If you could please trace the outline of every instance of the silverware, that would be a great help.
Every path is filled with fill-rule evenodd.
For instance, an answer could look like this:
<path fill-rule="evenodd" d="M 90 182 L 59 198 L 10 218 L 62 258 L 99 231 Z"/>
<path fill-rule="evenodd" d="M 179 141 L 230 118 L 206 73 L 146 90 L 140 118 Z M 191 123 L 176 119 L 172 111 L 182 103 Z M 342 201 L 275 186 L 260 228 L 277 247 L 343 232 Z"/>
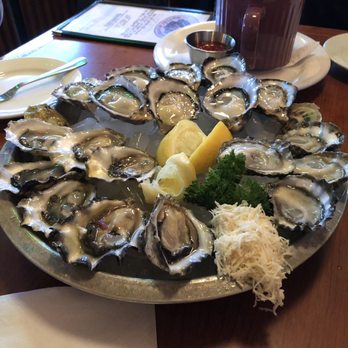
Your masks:
<path fill-rule="evenodd" d="M 17 84 L 13 87 L 4 93 L 0 95 L 0 103 L 8 100 L 12 98 L 20 88 L 34 82 L 59 74 L 69 71 L 84 65 L 87 63 L 87 58 L 83 57 L 79 57 L 65 64 L 33 78 L 23 82 L 21 82 Z"/>

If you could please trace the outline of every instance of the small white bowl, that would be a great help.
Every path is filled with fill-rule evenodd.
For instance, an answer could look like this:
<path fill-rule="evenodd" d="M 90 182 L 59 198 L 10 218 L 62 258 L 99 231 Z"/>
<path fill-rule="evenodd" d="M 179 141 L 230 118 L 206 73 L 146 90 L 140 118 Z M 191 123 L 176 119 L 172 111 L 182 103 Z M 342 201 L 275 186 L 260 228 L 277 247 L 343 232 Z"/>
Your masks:
<path fill-rule="evenodd" d="M 193 32 L 186 36 L 185 42 L 188 47 L 191 60 L 192 63 L 198 64 L 202 64 L 206 58 L 210 57 L 217 58 L 221 58 L 228 55 L 233 52 L 235 44 L 234 38 L 227 34 L 215 31 L 209 30 L 204 30 Z"/>

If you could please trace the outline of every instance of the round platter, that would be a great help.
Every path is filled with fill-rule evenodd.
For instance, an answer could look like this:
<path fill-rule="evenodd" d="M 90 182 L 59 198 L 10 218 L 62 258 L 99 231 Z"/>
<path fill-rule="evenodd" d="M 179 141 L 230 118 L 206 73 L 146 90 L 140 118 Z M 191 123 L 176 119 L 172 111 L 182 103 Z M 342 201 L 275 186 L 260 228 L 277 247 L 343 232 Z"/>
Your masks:
<path fill-rule="evenodd" d="M 131 250 L 120 264 L 110 257 L 105 259 L 95 271 L 89 271 L 86 266 L 66 264 L 58 253 L 51 249 L 38 234 L 34 234 L 20 225 L 21 218 L 16 208 L 15 198 L 11 194 L 3 192 L 0 196 L 0 216 L 1 226 L 9 238 L 22 254 L 38 267 L 55 278 L 67 284 L 93 294 L 113 299 L 143 303 L 173 303 L 192 302 L 219 298 L 237 294 L 250 289 L 247 285 L 242 288 L 232 282 L 220 279 L 215 275 L 216 269 L 212 259 L 204 261 L 185 277 L 178 277 L 169 276 L 162 271 L 157 270 L 141 253 Z M 333 218 L 327 221 L 325 227 L 307 233 L 292 246 L 292 255 L 288 262 L 294 269 L 315 253 L 328 239 L 334 231 L 344 211 L 346 203 L 346 185 L 341 185 L 340 199 L 338 200 Z M 14 156 L 15 146 L 6 142 L 0 154 L 0 165 L 4 165 Z M 134 132 L 133 136 L 139 139 L 139 129 L 147 129 L 151 137 L 156 126 L 140 128 L 128 124 L 124 126 L 129 132 Z M 247 135 L 255 120 L 253 115 L 243 130 Z M 269 129 L 269 124 L 267 118 L 265 126 Z M 207 117 L 204 114 L 201 118 Z M 259 126 L 256 127 L 259 133 Z"/>

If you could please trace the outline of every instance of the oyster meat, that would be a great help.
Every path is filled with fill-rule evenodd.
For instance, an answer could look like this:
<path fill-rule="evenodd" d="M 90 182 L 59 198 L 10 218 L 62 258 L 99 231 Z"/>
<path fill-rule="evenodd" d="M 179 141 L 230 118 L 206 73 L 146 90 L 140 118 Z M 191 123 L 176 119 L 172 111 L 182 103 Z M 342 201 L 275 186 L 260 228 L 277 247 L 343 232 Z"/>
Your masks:
<path fill-rule="evenodd" d="M 169 65 L 169 68 L 164 73 L 166 77 L 168 77 L 182 81 L 189 85 L 192 89 L 197 91 L 201 83 L 202 77 L 202 73 L 200 68 L 197 64 L 193 64 L 173 63 Z"/>
<path fill-rule="evenodd" d="M 113 79 L 118 76 L 123 76 L 135 84 L 140 91 L 145 92 L 147 86 L 152 79 L 158 78 L 157 70 L 149 66 L 139 65 L 131 65 L 133 66 L 128 66 L 120 68 L 115 68 L 110 71 L 105 75 L 107 80 Z"/>
<path fill-rule="evenodd" d="M 144 229 L 144 225 L 143 212 L 128 200 L 103 200 L 94 203 L 90 206 L 77 212 L 72 221 L 65 224 L 59 229 L 58 237 L 54 243 L 63 255 L 68 263 L 80 263 L 87 264 L 91 270 L 107 255 L 114 255 L 121 258 L 129 247 L 139 247 L 139 238 Z"/>
<path fill-rule="evenodd" d="M 295 99 L 297 92 L 297 88 L 292 84 L 286 81 L 274 79 L 261 79 L 261 85 L 258 91 L 258 106 L 268 115 L 276 117 L 279 121 L 284 123 L 288 121 L 288 109 L 293 103 Z"/>
<path fill-rule="evenodd" d="M 159 196 L 145 229 L 145 252 L 150 261 L 156 266 L 172 274 L 185 274 L 191 266 L 211 254 L 213 249 L 213 241 L 212 234 L 209 228 L 199 220 L 195 218 L 191 211 L 177 204 L 171 199 Z"/>
<path fill-rule="evenodd" d="M 72 129 L 68 127 L 64 127 L 51 124 L 38 119 L 23 119 L 16 121 L 10 121 L 7 128 L 5 129 L 6 135 L 6 140 L 9 141 L 24 151 L 47 156 L 47 151 L 54 141 L 72 132 Z"/>
<path fill-rule="evenodd" d="M 146 153 L 139 149 L 122 146 L 114 146 L 112 147 L 105 147 L 95 150 L 89 157 L 86 163 L 88 177 L 93 178 L 97 178 L 109 182 L 116 180 L 122 180 L 135 179 L 140 182 L 151 177 L 155 173 L 156 167 L 156 163 L 154 159 Z"/>
<path fill-rule="evenodd" d="M 259 82 L 255 77 L 248 74 L 237 74 L 237 73 L 225 78 L 216 84 L 211 86 L 206 93 L 203 100 L 203 106 L 212 117 L 225 122 L 230 129 L 235 130 L 239 130 L 242 128 L 244 121 L 244 115 L 252 108 L 256 106 L 257 100 L 257 91 L 259 87 Z"/>
<path fill-rule="evenodd" d="M 231 55 L 221 58 L 214 58 L 210 57 L 205 60 L 202 65 L 202 70 L 205 78 L 213 84 L 215 84 L 220 81 L 229 76 L 236 73 L 242 73 L 246 72 L 246 63 L 243 57 L 238 53 L 232 53 Z"/>
<path fill-rule="evenodd" d="M 318 180 L 324 180 L 331 184 L 342 180 L 346 180 L 348 176 L 348 154 L 341 152 L 324 152 L 305 156 L 303 158 L 294 160 L 295 167 L 294 174 L 305 174 L 310 176 Z"/>
<path fill-rule="evenodd" d="M 314 123 L 321 122 L 322 120 L 322 116 L 319 108 L 316 104 L 312 103 L 293 103 L 290 108 L 288 112 L 288 116 L 289 120 L 285 126 L 285 131 L 293 128 L 299 125 L 303 127 L 308 126 Z"/>
<path fill-rule="evenodd" d="M 39 105 L 29 106 L 23 115 L 24 119 L 39 119 L 48 123 L 55 125 L 62 126 L 66 126 L 68 125 L 68 121 L 58 112 L 47 104 L 41 104 Z"/>
<path fill-rule="evenodd" d="M 167 78 L 161 78 L 151 81 L 148 87 L 148 96 L 151 110 L 159 124 L 160 129 L 164 132 L 168 131 L 176 125 L 180 121 L 184 119 L 193 119 L 197 117 L 197 114 L 200 110 L 200 103 L 198 94 L 194 91 L 185 83 L 179 80 L 166 77 Z"/>
<path fill-rule="evenodd" d="M 49 161 L 39 161 L 35 162 L 27 162 L 29 163 L 13 162 L 3 166 L 0 175 L 0 190 L 6 190 L 16 194 L 23 190 L 36 184 L 43 184 L 55 179 L 63 178 L 66 174 L 64 168 Z"/>
<path fill-rule="evenodd" d="M 234 151 L 235 154 L 244 154 L 245 158 L 245 163 L 246 169 L 254 173 L 271 176 L 280 175 L 285 175 L 291 173 L 295 167 L 293 161 L 291 153 L 288 148 L 289 144 L 278 140 L 271 144 L 264 142 L 247 138 L 245 139 L 240 139 L 236 138 L 222 145 L 219 157 L 222 157 Z"/>
<path fill-rule="evenodd" d="M 279 136 L 279 138 L 290 143 L 290 149 L 294 157 L 302 157 L 307 154 L 322 152 L 339 147 L 344 141 L 344 136 L 339 128 L 334 123 L 321 122 L 317 122 L 307 126 L 299 125 L 296 127 Z"/>
<path fill-rule="evenodd" d="M 290 175 L 276 182 L 269 185 L 269 192 L 273 206 L 275 220 L 279 227 L 291 230 L 304 230 L 305 228 L 314 229 L 324 224 L 327 219 L 331 217 L 334 211 L 334 207 L 335 199 L 333 195 L 332 189 L 325 181 L 317 181 L 312 178 L 305 176 Z"/>
<path fill-rule="evenodd" d="M 73 168 L 86 169 L 85 163 L 91 154 L 97 149 L 102 147 L 117 146 L 123 145 L 126 139 L 125 136 L 111 129 L 97 128 L 98 129 L 69 133 L 67 136 L 56 141 L 50 147 L 48 152 L 52 162 L 62 165 L 67 172 Z"/>
<path fill-rule="evenodd" d="M 112 116 L 131 123 L 143 123 L 152 120 L 152 115 L 147 106 L 145 96 L 137 87 L 137 86 L 124 76 L 119 76 L 106 81 L 91 90 L 90 95 L 93 102 L 107 112 Z"/>
<path fill-rule="evenodd" d="M 91 102 L 90 92 L 93 88 L 102 82 L 98 80 L 87 79 L 79 82 L 75 82 L 61 86 L 56 89 L 52 92 L 52 95 L 59 99 L 61 99 L 71 103 L 78 103 L 84 106 Z"/>
<path fill-rule="evenodd" d="M 44 233 L 47 238 L 53 230 L 59 229 L 61 225 L 71 219 L 77 210 L 89 205 L 95 197 L 95 189 L 92 185 L 83 183 L 73 180 L 65 180 L 57 183 L 53 186 L 47 189 L 34 194 L 29 198 L 22 199 L 18 204 L 17 207 L 23 209 L 23 216 L 22 225 L 31 227 L 33 231 L 39 231 Z"/>

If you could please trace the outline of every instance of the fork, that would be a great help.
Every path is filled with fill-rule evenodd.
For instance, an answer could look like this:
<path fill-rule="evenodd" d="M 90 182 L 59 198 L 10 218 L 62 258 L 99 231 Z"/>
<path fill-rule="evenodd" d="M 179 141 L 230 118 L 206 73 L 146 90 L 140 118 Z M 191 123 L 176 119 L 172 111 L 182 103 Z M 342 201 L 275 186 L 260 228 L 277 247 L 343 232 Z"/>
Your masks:
<path fill-rule="evenodd" d="M 24 86 L 25 86 L 34 82 L 66 72 L 84 65 L 87 63 L 87 58 L 83 57 L 79 57 L 67 63 L 49 71 L 26 81 L 18 83 L 15 86 L 8 90 L 4 93 L 0 95 L 0 103 L 4 102 L 14 97 L 14 96 L 18 90 Z"/>

